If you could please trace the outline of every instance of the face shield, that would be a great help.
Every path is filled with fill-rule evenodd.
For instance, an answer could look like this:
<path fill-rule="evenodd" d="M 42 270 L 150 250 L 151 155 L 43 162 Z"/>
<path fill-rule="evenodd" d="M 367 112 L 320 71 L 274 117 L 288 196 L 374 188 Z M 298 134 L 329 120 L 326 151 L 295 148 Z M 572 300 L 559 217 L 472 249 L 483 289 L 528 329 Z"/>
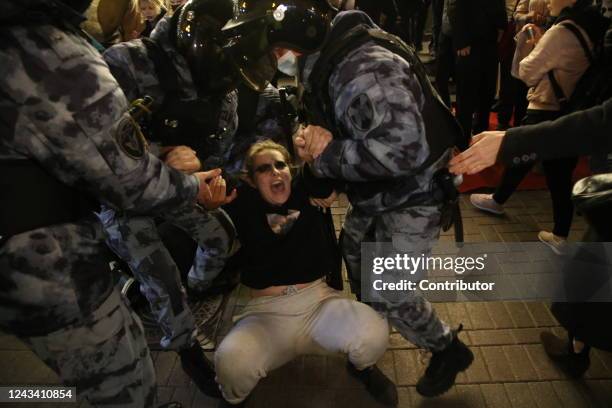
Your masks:
<path fill-rule="evenodd" d="M 318 7 L 319 1 L 299 0 L 288 0 L 277 2 L 269 1 L 244 1 L 238 4 L 238 13 L 237 17 L 229 21 L 222 30 L 228 41 L 224 49 L 234 62 L 244 81 L 254 90 L 262 91 L 270 80 L 274 77 L 277 67 L 276 58 L 272 52 L 275 47 L 288 49 L 303 54 L 315 53 L 322 46 L 329 30 L 330 18 L 330 10 L 328 6 Z"/>

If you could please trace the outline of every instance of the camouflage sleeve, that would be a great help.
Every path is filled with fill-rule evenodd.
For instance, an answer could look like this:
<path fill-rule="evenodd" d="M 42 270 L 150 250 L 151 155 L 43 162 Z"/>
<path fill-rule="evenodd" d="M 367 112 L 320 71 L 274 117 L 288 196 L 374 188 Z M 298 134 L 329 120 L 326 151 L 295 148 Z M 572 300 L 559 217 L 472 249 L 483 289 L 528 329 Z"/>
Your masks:
<path fill-rule="evenodd" d="M 195 199 L 199 186 L 196 176 L 187 176 L 169 168 L 147 152 L 126 112 L 127 106 L 125 97 L 97 52 L 81 39 L 49 27 L 42 27 L 34 32 L 16 30 L 15 38 L 1 39 L 0 64 L 3 78 L 0 82 L 0 93 L 11 99 L 9 103 L 1 103 L 0 118 L 9 129 L 0 136 L 3 151 L 11 151 L 14 157 L 31 158 L 63 182 L 88 191 L 105 204 L 113 208 L 138 212 L 155 212 L 167 209 Z"/>
<path fill-rule="evenodd" d="M 113 76 L 119 84 L 128 100 L 132 101 L 143 95 L 144 91 L 139 88 L 139 82 L 136 77 L 136 70 L 141 68 L 141 75 L 145 75 L 150 69 L 150 65 L 146 59 L 146 55 L 142 52 L 143 47 L 136 47 L 136 42 L 124 42 L 115 45 L 109 48 L 104 52 L 103 57 L 107 64 Z M 155 74 L 151 73 L 152 77 Z"/>
<path fill-rule="evenodd" d="M 350 54 L 345 62 L 330 79 L 330 94 L 335 107 L 335 115 L 345 137 L 340 138 L 335 135 L 334 139 L 314 163 L 315 172 L 319 175 L 349 181 L 368 181 L 412 174 L 426 159 L 429 153 L 421 111 L 423 103 L 422 91 L 417 80 L 404 60 L 379 47 L 370 47 L 357 55 L 358 61 L 353 61 Z"/>

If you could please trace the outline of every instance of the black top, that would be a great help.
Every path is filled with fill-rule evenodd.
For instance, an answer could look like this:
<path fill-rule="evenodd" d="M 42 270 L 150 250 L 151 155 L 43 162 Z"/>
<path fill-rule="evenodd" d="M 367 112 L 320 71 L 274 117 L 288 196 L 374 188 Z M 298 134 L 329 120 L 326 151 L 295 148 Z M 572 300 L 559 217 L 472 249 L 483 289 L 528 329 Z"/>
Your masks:
<path fill-rule="evenodd" d="M 261 289 L 271 286 L 286 285 L 311 282 L 326 275 L 333 267 L 333 242 L 325 222 L 324 214 L 309 204 L 309 197 L 328 197 L 332 190 L 331 186 L 326 180 L 316 179 L 316 187 L 310 180 L 315 180 L 312 176 L 301 173 L 293 179 L 292 192 L 287 202 L 281 207 L 273 206 L 264 201 L 257 190 L 247 185 L 241 186 L 238 190 L 238 197 L 230 204 L 224 207 L 234 222 L 241 242 L 245 265 L 241 274 L 241 282 L 250 288 Z M 268 223 L 267 214 L 273 213 L 287 215 L 290 210 L 297 210 L 301 213 L 290 230 L 284 236 L 274 233 Z"/>

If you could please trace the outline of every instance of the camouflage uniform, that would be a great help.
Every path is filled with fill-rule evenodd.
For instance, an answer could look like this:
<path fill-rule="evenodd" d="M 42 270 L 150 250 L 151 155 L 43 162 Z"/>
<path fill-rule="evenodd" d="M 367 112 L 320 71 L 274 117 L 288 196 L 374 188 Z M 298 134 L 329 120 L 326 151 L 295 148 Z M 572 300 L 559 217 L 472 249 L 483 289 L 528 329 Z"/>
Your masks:
<path fill-rule="evenodd" d="M 57 180 L 86 191 L 108 207 L 136 212 L 159 213 L 195 199 L 198 189 L 198 179 L 168 168 L 145 151 L 125 113 L 127 106 L 125 97 L 96 50 L 78 35 L 41 21 L 25 26 L 7 26 L 29 9 L 46 7 L 48 3 L 41 0 L 21 0 L 0 2 L 0 74 L 0 163 L 36 163 Z M 101 226 L 95 218 L 38 228 L 6 237 L 0 249 L 0 328 L 23 339 L 67 384 L 76 385 L 79 396 L 87 399 L 94 405 L 111 405 L 117 407 L 152 407 L 155 402 L 155 374 L 140 320 L 125 304 L 115 288 L 106 260 L 107 251 Z M 3 214 L 4 220 L 17 218 L 19 214 Z"/>
<path fill-rule="evenodd" d="M 354 291 L 360 292 L 358 285 L 361 279 L 361 243 L 369 241 L 390 242 L 396 247 L 407 248 L 407 252 L 416 256 L 428 253 L 439 236 L 440 226 L 440 206 L 433 198 L 432 175 L 447 163 L 449 156 L 445 156 L 424 170 L 417 170 L 430 154 L 421 113 L 424 98 L 418 81 L 405 60 L 372 42 L 368 42 L 347 54 L 345 58 L 333 71 L 329 80 L 328 90 L 338 131 L 334 138 L 313 164 L 317 175 L 344 181 L 351 207 L 343 227 L 342 248 Z M 428 301 L 413 293 L 408 299 L 379 298 L 372 306 L 386 315 L 402 335 L 417 345 L 432 350 L 442 350 L 452 339 L 448 326 L 439 320 Z M 335 17 L 329 42 L 340 35 L 338 27 L 350 29 L 353 25 L 341 20 L 348 18 L 374 27 L 371 20 L 362 12 L 344 12 Z M 303 75 L 306 88 L 314 85 L 308 83 L 308 77 L 319 54 L 315 54 L 306 60 Z"/>
<path fill-rule="evenodd" d="M 136 217 L 128 213 L 119 214 L 105 208 L 99 216 L 109 236 L 109 245 L 120 257 L 126 261 L 141 284 L 141 290 L 147 298 L 164 334 L 161 340 L 162 348 L 179 349 L 191 346 L 197 335 L 192 316 L 187 306 L 178 268 L 159 237 L 154 221 L 146 217 Z M 222 209 L 207 212 L 196 206 L 192 205 L 164 213 L 163 218 L 187 232 L 198 244 L 194 262 L 187 279 L 189 287 L 201 291 L 209 287 L 214 279 L 222 270 L 231 248 L 235 233 L 231 220 Z M 159 108 L 166 96 L 155 71 L 155 67 L 141 39 L 112 46 L 104 54 L 105 59 L 129 100 L 134 100 L 148 94 L 154 101 L 153 110 Z M 211 154 L 201 159 L 203 168 L 208 169 L 222 166 L 229 156 L 234 134 L 237 127 L 237 94 L 231 91 L 221 102 L 218 129 L 224 129 L 215 150 L 221 155 Z M 187 100 L 197 99 L 197 90 L 186 62 L 168 38 L 169 24 L 167 18 L 161 20 L 151 37 L 158 43 L 173 63 L 179 78 L 181 98 Z"/>

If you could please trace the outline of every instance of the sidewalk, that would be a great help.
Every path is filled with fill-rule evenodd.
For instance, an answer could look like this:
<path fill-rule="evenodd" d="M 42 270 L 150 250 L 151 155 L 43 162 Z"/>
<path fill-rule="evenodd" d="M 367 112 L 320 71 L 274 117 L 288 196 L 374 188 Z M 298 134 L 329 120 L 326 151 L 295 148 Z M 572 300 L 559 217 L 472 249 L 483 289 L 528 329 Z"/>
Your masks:
<path fill-rule="evenodd" d="M 395 332 L 391 336 L 391 346 L 379 363 L 380 368 L 397 383 L 401 408 L 449 407 L 456 408 L 545 408 L 612 407 L 612 354 L 595 350 L 591 355 L 591 366 L 584 379 L 579 381 L 570 380 L 550 362 L 539 342 L 539 331 L 544 328 L 563 333 L 543 302 L 479 302 L 475 303 L 436 303 L 435 307 L 440 317 L 454 326 L 464 323 L 462 338 L 472 349 L 476 358 L 473 365 L 458 377 L 457 384 L 445 395 L 432 399 L 424 399 L 415 392 L 415 385 L 426 365 L 427 358 Z M 379 407 L 359 384 L 345 372 L 345 359 L 337 356 L 305 356 L 273 372 L 258 385 L 247 404 L 248 408 L 362 408 Z M 538 230 L 551 228 L 552 220 L 548 191 L 516 192 L 506 205 L 508 215 L 501 217 L 490 216 L 470 207 L 467 196 L 461 196 L 466 242 L 500 242 L 535 241 Z M 9 336 L 0 336 L 0 384 L 40 384 L 57 382 L 55 375 L 18 341 Z M 172 352 L 154 352 L 157 369 L 160 401 L 179 400 L 187 407 L 217 408 L 218 402 L 201 394 L 183 373 L 176 354 Z M 586 226 L 581 217 L 576 217 L 569 240 L 579 240 Z M 346 212 L 346 200 L 342 199 L 333 210 L 336 226 L 341 225 Z M 239 288 L 234 297 L 232 312 L 236 311 L 244 301 L 244 295 Z M 453 241 L 452 230 L 440 239 Z M 601 317 L 609 325 L 610 317 Z"/>

